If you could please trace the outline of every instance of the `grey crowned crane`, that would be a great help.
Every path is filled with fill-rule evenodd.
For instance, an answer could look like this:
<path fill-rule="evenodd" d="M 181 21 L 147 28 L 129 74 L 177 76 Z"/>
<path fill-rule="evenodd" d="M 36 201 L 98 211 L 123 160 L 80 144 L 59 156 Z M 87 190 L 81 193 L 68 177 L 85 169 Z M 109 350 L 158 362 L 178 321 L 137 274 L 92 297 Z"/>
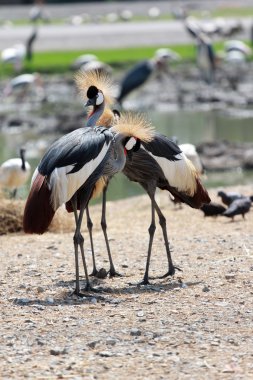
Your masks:
<path fill-rule="evenodd" d="M 84 72 L 80 70 L 77 74 L 75 78 L 78 89 L 83 100 L 87 101 L 86 106 L 92 106 L 91 112 L 88 115 L 86 126 L 91 128 L 100 125 L 108 128 L 115 124 L 118 117 L 119 116 L 109 109 L 111 108 L 105 108 L 105 104 L 109 105 L 113 103 L 113 94 L 114 90 L 112 82 L 108 75 L 100 72 L 101 71 L 94 71 Z M 107 235 L 106 212 L 106 193 L 110 178 L 104 177 L 98 181 L 95 186 L 96 191 L 92 194 L 94 198 L 102 192 L 102 206 L 101 225 L 105 240 L 110 266 L 109 273 L 111 278 L 120 274 L 115 269 L 112 258 L 111 253 L 108 236 Z M 93 223 L 91 219 L 88 204 L 86 209 L 87 225 L 89 233 L 93 264 L 93 269 L 90 275 L 93 276 L 99 276 L 99 272 L 96 267 L 96 263 L 94 250 L 93 237 L 92 235 Z M 66 208 L 69 212 L 73 211 L 70 201 L 66 203 Z"/>
<path fill-rule="evenodd" d="M 103 181 L 103 177 L 112 176 L 122 170 L 125 164 L 127 153 L 140 145 L 139 140 L 152 140 L 152 132 L 149 126 L 143 125 L 137 130 L 134 125 L 120 123 L 113 128 L 108 129 L 103 127 L 85 128 L 80 128 L 63 136 L 53 143 L 45 154 L 34 173 L 30 192 L 27 199 L 23 219 L 23 228 L 26 233 L 33 233 L 42 234 L 47 231 L 57 209 L 65 203 L 70 202 L 74 213 L 76 226 L 74 237 L 75 266 L 76 276 L 75 294 L 82 296 L 79 281 L 79 271 L 78 252 L 80 247 L 86 280 L 85 290 L 92 289 L 89 279 L 84 252 L 84 241 L 81 231 L 82 220 L 84 212 L 99 180 Z"/>
<path fill-rule="evenodd" d="M 176 267 L 173 264 L 171 256 L 167 234 L 166 223 L 166 219 L 157 203 L 155 199 L 155 193 L 157 188 L 168 191 L 178 200 L 187 204 L 193 208 L 200 208 L 203 204 L 211 202 L 209 196 L 206 190 L 201 183 L 197 172 L 190 160 L 188 160 L 184 154 L 176 144 L 165 136 L 156 132 L 153 140 L 149 142 L 143 142 L 139 150 L 131 153 L 131 160 L 127 159 L 123 172 L 131 181 L 137 182 L 142 186 L 149 196 L 151 201 L 151 223 L 149 229 L 150 236 L 148 250 L 145 273 L 142 283 L 149 284 L 149 267 L 151 255 L 152 245 L 156 227 L 155 220 L 155 212 L 157 213 L 163 233 L 168 262 L 168 271 L 163 277 L 174 275 Z"/>
<path fill-rule="evenodd" d="M 153 141 L 143 143 L 138 151 L 131 151 L 131 159 L 127 158 L 123 172 L 131 181 L 138 182 L 145 190 L 148 194 L 151 200 L 151 224 L 149 228 L 150 239 L 147 258 L 146 269 L 142 283 L 147 285 L 149 282 L 148 274 L 153 240 L 155 231 L 155 212 L 156 210 L 163 233 L 168 261 L 168 271 L 165 276 L 175 274 L 175 269 L 171 257 L 166 227 L 166 220 L 155 200 L 155 194 L 156 188 L 165 189 L 169 191 L 176 199 L 189 205 L 194 208 L 199 208 L 205 203 L 209 203 L 210 199 L 207 192 L 200 182 L 199 176 L 196 170 L 192 164 L 186 157 L 175 143 L 166 137 L 156 132 Z M 105 208 L 106 196 L 106 186 L 103 193 L 103 208 Z M 82 82 L 82 76 L 80 76 L 80 86 L 85 92 L 85 82 Z M 124 121 L 124 113 L 120 119 L 120 123 Z M 99 76 L 95 84 L 99 87 Z M 108 112 L 106 107 L 106 114 Z"/>
<path fill-rule="evenodd" d="M 17 190 L 26 183 L 30 175 L 31 171 L 31 167 L 28 161 L 25 160 L 25 149 L 21 147 L 20 152 L 20 158 L 12 158 L 8 160 L 1 164 L 0 169 L 0 188 L 10 189 L 12 193 L 12 197 L 16 198 Z"/>

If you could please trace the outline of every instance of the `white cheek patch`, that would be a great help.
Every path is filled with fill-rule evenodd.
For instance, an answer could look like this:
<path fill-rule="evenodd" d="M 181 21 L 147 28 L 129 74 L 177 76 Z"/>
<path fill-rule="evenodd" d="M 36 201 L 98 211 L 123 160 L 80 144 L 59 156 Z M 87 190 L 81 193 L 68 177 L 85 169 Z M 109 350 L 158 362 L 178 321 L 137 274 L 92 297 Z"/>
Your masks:
<path fill-rule="evenodd" d="M 125 149 L 128 150 L 134 149 L 132 148 L 134 147 L 136 143 L 136 139 L 133 137 L 131 137 L 128 141 L 126 145 L 125 144 Z"/>
<path fill-rule="evenodd" d="M 98 92 L 97 98 L 96 101 L 96 105 L 101 105 L 102 104 L 104 100 L 104 96 L 103 96 L 102 92 Z"/>

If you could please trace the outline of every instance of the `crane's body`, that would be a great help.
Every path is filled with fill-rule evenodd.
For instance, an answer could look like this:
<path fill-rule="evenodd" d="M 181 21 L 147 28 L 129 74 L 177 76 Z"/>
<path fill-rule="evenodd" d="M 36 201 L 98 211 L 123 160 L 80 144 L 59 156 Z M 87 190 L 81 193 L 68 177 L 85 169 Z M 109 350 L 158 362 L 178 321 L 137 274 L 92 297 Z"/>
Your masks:
<path fill-rule="evenodd" d="M 138 151 L 131 154 L 131 160 L 127 159 L 123 172 L 131 181 L 137 182 L 145 189 L 151 200 L 151 223 L 149 229 L 150 236 L 146 266 L 144 277 L 142 283 L 149 284 L 149 268 L 153 239 L 156 227 L 155 224 L 155 212 L 156 210 L 163 233 L 168 262 L 168 272 L 163 276 L 174 275 L 176 267 L 173 264 L 170 252 L 169 244 L 166 227 L 166 220 L 160 208 L 155 200 L 155 196 L 156 188 L 169 191 L 178 201 L 183 202 L 194 208 L 199 208 L 205 203 L 209 203 L 210 199 L 207 192 L 201 183 L 195 168 L 192 164 L 185 156 L 177 145 L 173 141 L 158 133 L 155 133 L 154 139 L 148 143 L 143 143 Z"/>

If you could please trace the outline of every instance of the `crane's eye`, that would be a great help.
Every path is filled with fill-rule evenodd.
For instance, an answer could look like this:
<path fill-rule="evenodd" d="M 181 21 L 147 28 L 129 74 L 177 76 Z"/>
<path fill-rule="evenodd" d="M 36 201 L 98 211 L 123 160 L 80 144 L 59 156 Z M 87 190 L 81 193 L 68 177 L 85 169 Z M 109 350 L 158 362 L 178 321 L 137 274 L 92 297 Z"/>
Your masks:
<path fill-rule="evenodd" d="M 103 93 L 102 92 L 98 92 L 97 96 L 96 97 L 96 105 L 101 105 L 103 103 L 104 99 Z"/>

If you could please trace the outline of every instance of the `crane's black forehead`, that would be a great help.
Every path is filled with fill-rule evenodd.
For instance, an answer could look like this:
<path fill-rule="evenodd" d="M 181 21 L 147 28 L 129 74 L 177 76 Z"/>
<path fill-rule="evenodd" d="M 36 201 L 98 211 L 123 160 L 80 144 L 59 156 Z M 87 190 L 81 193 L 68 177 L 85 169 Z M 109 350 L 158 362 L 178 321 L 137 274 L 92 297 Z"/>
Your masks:
<path fill-rule="evenodd" d="M 87 95 L 88 99 L 91 99 L 95 97 L 98 93 L 98 89 L 97 87 L 92 85 L 92 86 L 89 87 L 87 91 Z"/>

